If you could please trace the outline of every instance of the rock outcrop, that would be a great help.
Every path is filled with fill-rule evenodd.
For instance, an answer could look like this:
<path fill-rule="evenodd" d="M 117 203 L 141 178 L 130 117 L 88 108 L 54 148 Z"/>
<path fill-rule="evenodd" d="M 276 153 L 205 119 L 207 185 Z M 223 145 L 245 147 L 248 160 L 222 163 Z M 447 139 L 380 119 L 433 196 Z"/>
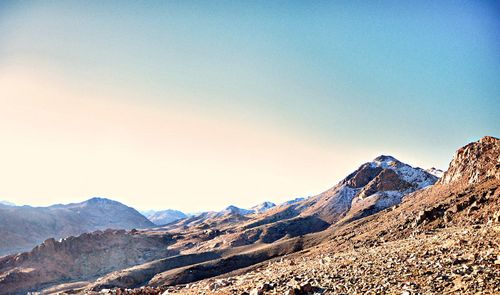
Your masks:
<path fill-rule="evenodd" d="M 438 183 L 447 184 L 455 182 L 460 182 L 466 185 L 477 183 L 487 178 L 500 179 L 500 139 L 490 136 L 485 136 L 478 141 L 469 144 L 459 149 L 451 162 L 448 169 Z"/>

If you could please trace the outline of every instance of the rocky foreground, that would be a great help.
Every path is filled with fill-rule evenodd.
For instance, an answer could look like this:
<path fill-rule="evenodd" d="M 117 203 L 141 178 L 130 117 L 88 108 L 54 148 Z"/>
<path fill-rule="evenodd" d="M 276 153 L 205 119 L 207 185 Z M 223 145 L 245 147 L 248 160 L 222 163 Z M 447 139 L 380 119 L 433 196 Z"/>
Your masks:
<path fill-rule="evenodd" d="M 440 293 L 445 294 L 500 294 L 500 225 L 491 223 L 484 225 L 476 225 L 460 228 L 449 228 L 425 231 L 416 230 L 412 236 L 406 239 L 390 242 L 386 242 L 374 247 L 365 247 L 337 253 L 327 245 L 323 245 L 264 263 L 247 270 L 245 274 L 232 274 L 222 277 L 205 280 L 191 284 L 172 287 L 146 287 L 135 289 L 115 289 L 88 293 L 95 294 L 251 294 L 410 294 Z"/>

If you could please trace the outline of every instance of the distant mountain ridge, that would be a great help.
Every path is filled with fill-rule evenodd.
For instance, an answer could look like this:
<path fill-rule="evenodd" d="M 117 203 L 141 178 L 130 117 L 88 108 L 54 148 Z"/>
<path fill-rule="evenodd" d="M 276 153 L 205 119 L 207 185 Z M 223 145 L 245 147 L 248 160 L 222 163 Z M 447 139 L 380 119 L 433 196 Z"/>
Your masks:
<path fill-rule="evenodd" d="M 144 215 L 152 222 L 157 225 L 163 225 L 188 217 L 188 215 L 178 210 L 166 209 L 167 210 L 158 211 L 154 211 L 152 210 L 148 212 L 145 212 Z"/>
<path fill-rule="evenodd" d="M 92 198 L 81 203 L 59 204 L 46 207 L 16 206 L 0 206 L 0 241 L 0 255 L 10 253 L 28 250 L 48 238 L 52 237 L 57 239 L 97 230 L 114 229 L 122 229 L 143 228 L 155 225 L 134 209 L 124 205 L 119 202 L 103 198 Z"/>

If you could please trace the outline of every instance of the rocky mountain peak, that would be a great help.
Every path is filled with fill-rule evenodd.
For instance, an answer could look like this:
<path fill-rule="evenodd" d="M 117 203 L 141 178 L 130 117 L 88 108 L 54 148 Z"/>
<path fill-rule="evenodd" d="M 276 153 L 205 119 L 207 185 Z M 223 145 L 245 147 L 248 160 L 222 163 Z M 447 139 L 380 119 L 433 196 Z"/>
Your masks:
<path fill-rule="evenodd" d="M 373 161 L 364 164 L 348 176 L 342 182 L 353 188 L 363 188 L 371 182 L 376 179 L 383 182 L 393 182 L 397 180 L 403 182 L 412 184 L 417 190 L 433 184 L 437 181 L 438 177 L 429 172 L 417 167 L 413 167 L 398 160 L 392 156 L 384 155 L 376 157 Z M 382 176 L 377 178 L 383 171 L 385 171 Z M 392 187 L 395 185 L 388 185 Z"/>
<path fill-rule="evenodd" d="M 377 157 L 372 161 L 372 165 L 378 167 L 386 168 L 389 166 L 393 166 L 401 163 L 400 161 L 393 157 L 389 155 L 381 155 Z"/>
<path fill-rule="evenodd" d="M 362 165 L 356 170 L 335 186 L 310 200 L 305 202 L 304 206 L 306 208 L 303 214 L 310 214 L 317 215 L 332 224 L 345 216 L 352 218 L 358 218 L 384 209 L 399 203 L 405 195 L 434 184 L 439 178 L 431 174 L 420 168 L 411 166 L 402 162 L 391 156 L 386 155 L 382 155 L 377 157 L 372 161 Z"/>
<path fill-rule="evenodd" d="M 445 184 L 460 182 L 466 184 L 472 184 L 477 183 L 489 178 L 500 179 L 500 139 L 490 136 L 485 136 L 478 141 L 470 143 L 458 150 L 451 161 L 448 169 L 438 183 Z"/>

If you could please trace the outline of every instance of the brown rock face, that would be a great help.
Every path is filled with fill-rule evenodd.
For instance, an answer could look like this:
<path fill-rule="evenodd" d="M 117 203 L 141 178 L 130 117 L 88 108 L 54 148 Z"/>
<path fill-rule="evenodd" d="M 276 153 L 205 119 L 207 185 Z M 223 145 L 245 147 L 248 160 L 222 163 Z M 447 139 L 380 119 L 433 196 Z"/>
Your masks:
<path fill-rule="evenodd" d="M 356 171 L 347 177 L 346 180 L 347 185 L 348 185 L 353 188 L 360 188 L 366 185 L 380 173 L 383 169 L 380 167 L 373 167 L 368 163 L 366 164 L 365 164 Z"/>
<path fill-rule="evenodd" d="M 392 170 L 388 169 L 384 169 L 384 170 L 368 183 L 359 194 L 360 198 L 367 197 L 377 192 L 384 191 L 392 191 L 396 190 L 399 191 L 403 191 L 413 186 L 411 184 L 403 180 L 399 177 L 397 173 Z"/>
<path fill-rule="evenodd" d="M 490 178 L 493 179 L 500 179 L 500 140 L 497 138 L 489 136 L 485 136 L 478 141 L 468 144 L 457 151 L 448 169 L 439 181 L 442 184 L 447 184 L 455 182 L 461 182 L 467 185 L 477 183 Z"/>

